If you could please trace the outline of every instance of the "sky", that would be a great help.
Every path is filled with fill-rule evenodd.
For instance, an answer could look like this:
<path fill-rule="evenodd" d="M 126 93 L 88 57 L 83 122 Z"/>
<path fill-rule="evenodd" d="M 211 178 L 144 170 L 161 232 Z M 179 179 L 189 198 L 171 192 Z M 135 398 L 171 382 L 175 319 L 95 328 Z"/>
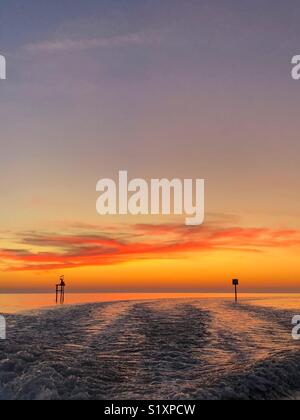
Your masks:
<path fill-rule="evenodd" d="M 299 36 L 300 5 L 298 1 L 256 0 L 245 2 L 234 0 L 85 0 L 2 0 L 0 15 L 0 51 L 7 59 L 7 81 L 0 81 L 0 186 L 1 202 L 0 225 L 0 291 L 24 291 L 51 290 L 59 275 L 64 274 L 71 290 L 82 291 L 226 291 L 232 277 L 239 277 L 244 291 L 300 291 L 300 226 L 299 119 L 300 83 L 291 79 L 291 57 L 300 53 Z M 101 178 L 115 178 L 120 170 L 128 170 L 130 178 L 202 178 L 206 180 L 206 217 L 203 227 L 185 227 L 181 217 L 100 217 L 96 212 L 96 183 Z"/>

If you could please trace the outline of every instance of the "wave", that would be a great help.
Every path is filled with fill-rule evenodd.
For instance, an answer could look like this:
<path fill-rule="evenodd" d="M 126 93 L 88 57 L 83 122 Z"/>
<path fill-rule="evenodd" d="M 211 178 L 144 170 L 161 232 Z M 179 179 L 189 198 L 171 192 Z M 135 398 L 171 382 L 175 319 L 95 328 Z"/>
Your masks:
<path fill-rule="evenodd" d="M 0 399 L 34 400 L 81 399 L 172 399 L 176 400 L 191 399 L 199 400 L 218 399 L 270 399 L 291 397 L 300 387 L 300 352 L 298 344 L 291 339 L 290 312 L 258 307 L 246 302 L 238 305 L 219 300 L 186 299 L 182 300 L 172 300 L 102 303 L 65 307 L 25 314 L 7 316 L 8 340 L 0 342 Z"/>

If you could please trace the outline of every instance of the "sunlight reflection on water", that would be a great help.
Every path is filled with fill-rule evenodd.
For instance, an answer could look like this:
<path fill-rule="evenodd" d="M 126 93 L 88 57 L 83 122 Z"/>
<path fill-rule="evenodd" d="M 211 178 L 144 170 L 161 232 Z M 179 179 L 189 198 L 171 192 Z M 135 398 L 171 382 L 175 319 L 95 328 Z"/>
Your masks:
<path fill-rule="evenodd" d="M 229 293 L 81 293 L 70 293 L 66 295 L 66 305 L 73 304 L 79 304 L 103 302 L 147 300 L 168 299 L 184 299 L 188 298 L 197 299 L 218 299 L 232 300 L 233 296 Z M 56 306 L 54 294 L 0 294 L 0 312 L 5 313 L 13 313 L 35 309 Z M 245 294 L 240 294 L 240 301 L 251 299 L 251 303 L 261 306 L 282 309 L 300 309 L 300 294 Z"/>

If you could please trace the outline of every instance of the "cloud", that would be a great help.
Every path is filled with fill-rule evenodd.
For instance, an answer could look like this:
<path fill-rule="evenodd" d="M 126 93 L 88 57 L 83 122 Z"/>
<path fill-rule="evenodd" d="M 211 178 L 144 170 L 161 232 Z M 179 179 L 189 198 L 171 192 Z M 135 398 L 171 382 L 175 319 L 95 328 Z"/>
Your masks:
<path fill-rule="evenodd" d="M 130 46 L 139 46 L 147 44 L 152 44 L 157 42 L 158 38 L 154 36 L 141 33 L 130 33 L 128 34 L 118 35 L 107 37 L 102 37 L 84 38 L 78 39 L 74 38 L 65 38 L 43 41 L 44 42 L 31 43 L 24 46 L 25 51 L 36 54 L 43 53 L 71 52 L 95 49 L 123 47 Z"/>
<path fill-rule="evenodd" d="M 16 247 L 12 249 L 0 249 L 0 263 L 6 262 L 6 271 L 34 271 L 93 266 L 115 265 L 125 262 L 146 259 L 186 258 L 190 253 L 199 252 L 208 252 L 232 250 L 242 252 L 264 252 L 266 249 L 300 247 L 300 231 L 284 229 L 253 228 L 235 227 L 222 227 L 213 223 L 198 227 L 189 227 L 179 224 L 139 225 L 127 226 L 126 235 L 112 232 L 108 235 L 82 232 L 63 234 L 57 233 L 51 234 L 23 233 L 16 242 Z"/>

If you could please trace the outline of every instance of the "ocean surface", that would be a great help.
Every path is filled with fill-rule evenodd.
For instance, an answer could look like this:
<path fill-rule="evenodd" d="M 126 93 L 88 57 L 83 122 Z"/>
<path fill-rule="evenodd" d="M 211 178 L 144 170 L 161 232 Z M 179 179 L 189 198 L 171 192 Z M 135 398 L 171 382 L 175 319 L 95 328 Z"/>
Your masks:
<path fill-rule="evenodd" d="M 139 300 L 184 299 L 207 299 L 226 300 L 231 301 L 233 298 L 233 294 L 227 293 L 68 293 L 65 298 L 65 305 L 81 304 L 101 302 L 109 302 L 133 300 Z M 23 311 L 29 311 L 35 309 L 56 307 L 55 294 L 45 293 L 43 294 L 0 294 L 0 313 L 15 313 Z M 258 294 L 244 293 L 239 296 L 241 301 L 250 300 L 260 306 L 271 307 L 283 309 L 298 309 L 300 313 L 300 294 Z"/>
<path fill-rule="evenodd" d="M 0 342 L 0 399 L 195 399 L 260 399 L 295 398 L 300 389 L 300 342 L 292 339 L 292 317 L 300 313 L 300 295 L 242 295 L 239 303 L 235 305 L 231 295 L 68 295 L 67 305 L 41 310 L 36 308 L 53 306 L 53 295 L 11 295 L 1 296 L 0 311 L 7 313 L 7 340 Z"/>

